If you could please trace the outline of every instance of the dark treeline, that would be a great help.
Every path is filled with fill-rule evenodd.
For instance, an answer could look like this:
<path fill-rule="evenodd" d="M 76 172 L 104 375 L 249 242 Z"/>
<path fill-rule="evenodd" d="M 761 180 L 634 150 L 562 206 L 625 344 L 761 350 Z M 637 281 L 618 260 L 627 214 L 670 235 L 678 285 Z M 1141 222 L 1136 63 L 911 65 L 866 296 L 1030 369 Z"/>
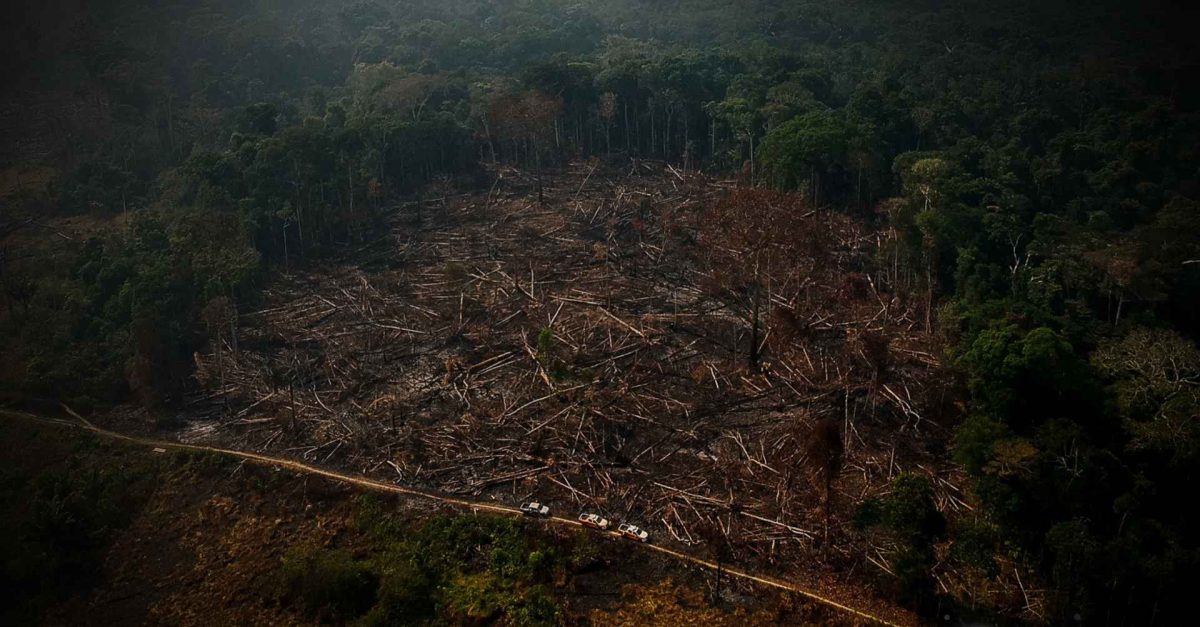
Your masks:
<path fill-rule="evenodd" d="M 943 533 L 903 515 L 905 503 L 883 504 L 913 558 L 897 562 L 900 595 L 926 607 L 933 602 L 935 569 L 954 568 L 985 580 L 1000 576 L 1000 555 L 1034 567 L 1050 592 L 1044 619 L 1059 624 L 1172 624 L 1186 604 L 1186 583 L 1199 558 L 1185 500 L 1200 463 L 1200 316 L 1200 116 L 1195 54 L 1180 34 L 1191 16 L 1155 4 L 1011 0 L 998 2 L 754 0 L 410 1 L 227 0 L 150 2 L 110 0 L 73 11 L 47 6 L 10 8 L 12 31 L 1 49 L 9 102 L 32 119 L 10 130 L 0 162 L 9 168 L 34 155 L 60 173 L 47 184 L 8 195 L 1 230 L 36 212 L 121 218 L 121 226 L 68 248 L 53 265 L 0 255 L 4 389 L 9 396 L 54 396 L 92 404 L 116 403 L 134 393 L 151 403 L 179 398 L 196 345 L 233 321 L 266 268 L 291 269 L 342 245 L 370 238 L 387 206 L 436 184 L 485 185 L 486 166 L 502 162 L 541 171 L 573 158 L 656 159 L 761 186 L 801 191 L 812 205 L 845 211 L 891 237 L 892 249 L 878 264 L 883 287 L 927 294 L 930 332 L 943 338 L 946 358 L 961 378 L 965 417 L 949 448 L 970 478 L 977 510 L 950 525 L 948 551 L 931 547 Z M 925 488 L 907 479 L 896 492 L 924 503 Z"/>

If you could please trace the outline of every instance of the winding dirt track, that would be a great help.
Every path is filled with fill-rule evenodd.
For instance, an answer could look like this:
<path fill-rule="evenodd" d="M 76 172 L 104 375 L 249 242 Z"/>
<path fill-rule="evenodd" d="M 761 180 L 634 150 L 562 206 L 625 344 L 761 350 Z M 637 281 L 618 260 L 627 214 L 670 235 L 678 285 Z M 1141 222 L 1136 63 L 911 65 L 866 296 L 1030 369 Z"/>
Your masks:
<path fill-rule="evenodd" d="M 68 408 L 63 408 L 79 422 L 44 417 L 22 412 L 0 410 L 1 415 L 83 429 L 103 437 L 142 446 L 170 450 L 217 454 L 261 465 L 288 469 L 297 473 L 324 477 L 331 480 L 371 490 L 421 498 L 476 511 L 484 511 L 517 516 L 522 515 L 518 508 L 468 500 L 333 471 L 291 460 L 242 451 L 131 436 L 99 427 Z M 721 571 L 729 576 L 797 594 L 810 600 L 871 623 L 895 627 L 903 627 L 911 622 L 897 623 L 877 615 L 850 607 L 812 591 L 782 580 L 757 575 L 723 565 Z M 670 556 L 678 560 L 715 571 L 719 567 L 716 563 L 658 545 L 646 543 L 637 545 L 644 549 Z M 539 518 L 547 523 L 568 526 L 583 527 L 577 520 L 558 517 Z"/>

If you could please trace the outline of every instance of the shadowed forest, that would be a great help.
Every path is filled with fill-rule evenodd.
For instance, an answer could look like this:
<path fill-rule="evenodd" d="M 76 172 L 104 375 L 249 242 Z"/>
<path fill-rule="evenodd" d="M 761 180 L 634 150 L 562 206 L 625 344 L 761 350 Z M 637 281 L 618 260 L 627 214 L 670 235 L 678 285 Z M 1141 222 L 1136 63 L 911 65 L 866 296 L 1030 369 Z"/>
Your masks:
<path fill-rule="evenodd" d="M 1197 13 L 1165 2 L 982 0 L 445 0 L 106 0 L 16 3 L 0 10 L 0 405 L 40 410 L 61 403 L 114 430 L 274 455 L 449 494 L 509 503 L 541 498 L 570 519 L 583 509 L 648 528 L 655 543 L 791 581 L 899 622 L 1096 625 L 1179 625 L 1200 552 L 1187 502 L 1200 465 L 1200 62 L 1191 36 Z M 567 611 L 579 563 L 552 577 L 531 562 L 481 575 L 406 543 L 401 578 L 371 549 L 281 557 L 276 603 L 297 620 L 368 624 L 661 624 L 635 606 Z M 94 469 L 38 488 L 0 569 L 0 586 L 25 591 L 30 579 L 94 582 L 95 558 L 129 498 L 109 502 Z M 718 583 L 647 584 L 665 605 L 714 605 L 667 621 L 741 621 L 724 609 L 771 621 L 839 619 L 749 605 L 722 591 Z M 526 559 L 547 539 L 498 523 L 484 534 Z M 448 517 L 393 523 L 434 535 L 483 533 Z M 322 573 L 352 578 L 372 602 L 347 601 L 315 583 Z M 0 491 L 20 501 L 25 470 L 0 470 Z M 0 616 L 39 617 L 54 593 L 39 597 Z"/>

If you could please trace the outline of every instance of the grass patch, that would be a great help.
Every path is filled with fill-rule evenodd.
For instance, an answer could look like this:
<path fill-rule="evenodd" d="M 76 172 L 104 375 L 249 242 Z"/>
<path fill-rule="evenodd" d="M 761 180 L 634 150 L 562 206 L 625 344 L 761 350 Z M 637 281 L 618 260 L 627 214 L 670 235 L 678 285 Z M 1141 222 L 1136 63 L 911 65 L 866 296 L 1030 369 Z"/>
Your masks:
<path fill-rule="evenodd" d="M 307 615 L 326 621 L 344 621 L 362 616 L 375 605 L 379 582 L 378 575 L 364 563 L 357 561 L 349 554 L 343 551 L 322 549 L 293 549 L 284 557 L 280 573 L 280 597 L 285 603 L 302 607 Z"/>
<path fill-rule="evenodd" d="M 399 517 L 380 497 L 366 495 L 357 500 L 355 525 L 369 545 L 363 557 L 355 559 L 343 552 L 327 550 L 288 556 L 281 569 L 282 599 L 318 619 L 346 621 L 354 618 L 362 626 L 436 623 L 469 624 L 492 622 L 514 625 L 559 625 L 563 611 L 551 590 L 564 579 L 573 559 L 561 556 L 558 549 L 535 542 L 520 520 L 490 516 L 438 516 L 418 522 Z M 592 554 L 585 548 L 581 552 L 584 556 Z"/>

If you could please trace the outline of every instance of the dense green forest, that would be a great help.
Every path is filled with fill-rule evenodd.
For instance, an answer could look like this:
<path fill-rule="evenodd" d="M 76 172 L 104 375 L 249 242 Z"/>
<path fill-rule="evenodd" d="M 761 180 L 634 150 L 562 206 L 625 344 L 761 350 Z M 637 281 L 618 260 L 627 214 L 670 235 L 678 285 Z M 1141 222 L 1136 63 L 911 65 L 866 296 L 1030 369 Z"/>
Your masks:
<path fill-rule="evenodd" d="M 152 407 L 175 403 L 188 384 L 193 351 L 255 297 L 269 273 L 302 267 L 368 240 L 394 202 L 453 187 L 486 189 L 496 163 L 549 172 L 573 159 L 658 160 L 761 187 L 800 191 L 812 206 L 838 210 L 895 239 L 881 266 L 884 288 L 924 293 L 937 312 L 927 323 L 961 385 L 961 419 L 946 450 L 969 477 L 975 511 L 948 524 L 928 519 L 920 480 L 901 480 L 892 498 L 862 513 L 910 547 L 897 569 L 897 598 L 920 608 L 937 607 L 934 562 L 985 574 L 1001 568 L 997 555 L 1035 565 L 1049 591 L 1048 623 L 1174 624 L 1183 616 L 1200 549 L 1186 502 L 1200 465 L 1200 95 L 1195 49 L 1186 44 L 1191 13 L 1163 4 L 1107 1 L 765 0 L 386 0 L 346 2 L 311 0 L 106 1 L 8 6 L 1 48 L 4 183 L 0 235 L 12 239 L 54 217 L 86 218 L 113 225 L 56 247 L 52 264 L 40 249 L 7 246 L 0 256 L 0 399 L 60 398 L 88 408 L 136 399 Z"/>

